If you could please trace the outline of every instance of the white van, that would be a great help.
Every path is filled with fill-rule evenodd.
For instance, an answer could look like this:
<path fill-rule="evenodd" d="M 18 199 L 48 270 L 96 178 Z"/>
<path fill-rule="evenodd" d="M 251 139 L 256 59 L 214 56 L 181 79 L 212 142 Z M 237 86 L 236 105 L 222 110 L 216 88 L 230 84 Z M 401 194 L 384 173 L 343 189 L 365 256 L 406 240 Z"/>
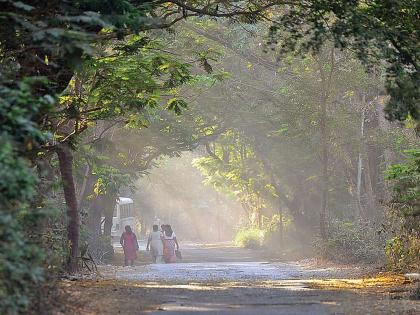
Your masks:
<path fill-rule="evenodd" d="M 136 219 L 134 215 L 134 204 L 132 198 L 120 197 L 116 199 L 116 203 L 113 216 L 111 234 L 113 240 L 118 241 L 121 235 L 124 231 L 126 225 L 129 225 L 134 232 L 135 230 Z"/>

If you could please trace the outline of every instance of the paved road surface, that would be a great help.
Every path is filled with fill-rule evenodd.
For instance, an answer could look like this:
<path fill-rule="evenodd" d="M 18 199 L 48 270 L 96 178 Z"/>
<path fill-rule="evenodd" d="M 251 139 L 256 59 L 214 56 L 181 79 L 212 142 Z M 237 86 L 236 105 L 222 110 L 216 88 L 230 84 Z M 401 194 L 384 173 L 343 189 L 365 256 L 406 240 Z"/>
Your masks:
<path fill-rule="evenodd" d="M 226 244 L 217 244 L 213 246 L 206 246 L 198 244 L 184 244 L 183 249 L 184 259 L 182 263 L 174 264 L 154 264 L 115 268 L 106 276 L 124 280 L 133 280 L 134 291 L 130 291 L 132 296 L 137 297 L 146 311 L 138 312 L 147 314 L 174 315 L 182 314 L 239 315 L 255 314 L 259 315 L 282 314 L 420 314 L 420 302 L 403 299 L 394 299 L 388 289 L 354 290 L 318 289 L 313 287 L 313 279 L 344 278 L 357 275 L 360 271 L 353 269 L 325 268 L 311 268 L 295 262 L 269 262 L 265 260 L 262 252 L 235 248 Z M 125 313 L 123 307 L 120 313 Z"/>

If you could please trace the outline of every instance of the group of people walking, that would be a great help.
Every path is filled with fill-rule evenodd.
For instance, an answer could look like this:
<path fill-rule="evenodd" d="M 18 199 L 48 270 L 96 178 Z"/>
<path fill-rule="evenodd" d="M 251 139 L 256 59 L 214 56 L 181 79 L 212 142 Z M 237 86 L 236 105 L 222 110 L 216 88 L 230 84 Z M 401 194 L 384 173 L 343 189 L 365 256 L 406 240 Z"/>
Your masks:
<path fill-rule="evenodd" d="M 153 230 L 149 235 L 146 250 L 150 252 L 154 263 L 175 263 L 177 259 L 180 255 L 179 248 L 179 244 L 177 240 L 176 236 L 170 225 L 162 225 L 160 230 L 158 225 L 153 225 Z"/>
<path fill-rule="evenodd" d="M 170 225 L 163 224 L 159 229 L 159 225 L 153 225 L 152 232 L 149 234 L 147 243 L 146 250 L 150 252 L 154 263 L 175 263 L 181 256 L 179 249 L 179 244 L 175 234 Z M 127 225 L 121 236 L 120 241 L 121 246 L 123 247 L 125 260 L 124 259 L 125 266 L 134 266 L 134 260 L 137 259 L 137 252 L 139 249 L 137 238 L 131 227 Z"/>

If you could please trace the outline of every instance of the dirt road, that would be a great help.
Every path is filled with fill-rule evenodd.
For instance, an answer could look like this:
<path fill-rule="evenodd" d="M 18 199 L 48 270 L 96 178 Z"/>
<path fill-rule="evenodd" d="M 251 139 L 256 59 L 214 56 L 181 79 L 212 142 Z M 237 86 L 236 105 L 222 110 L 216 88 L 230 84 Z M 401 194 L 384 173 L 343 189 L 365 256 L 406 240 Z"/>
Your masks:
<path fill-rule="evenodd" d="M 420 302 L 408 299 L 401 291 L 401 287 L 395 285 L 405 282 L 402 278 L 378 277 L 371 279 L 360 279 L 365 270 L 354 268 L 315 268 L 305 262 L 266 262 L 263 252 L 240 249 L 225 245 L 205 246 L 192 244 L 183 248 L 184 259 L 182 263 L 155 265 L 148 264 L 131 267 L 105 267 L 101 269 L 104 280 L 84 281 L 68 285 L 69 294 L 73 295 L 81 301 L 78 311 L 83 314 L 208 314 L 239 315 L 256 314 L 260 315 L 279 314 L 420 314 Z"/>

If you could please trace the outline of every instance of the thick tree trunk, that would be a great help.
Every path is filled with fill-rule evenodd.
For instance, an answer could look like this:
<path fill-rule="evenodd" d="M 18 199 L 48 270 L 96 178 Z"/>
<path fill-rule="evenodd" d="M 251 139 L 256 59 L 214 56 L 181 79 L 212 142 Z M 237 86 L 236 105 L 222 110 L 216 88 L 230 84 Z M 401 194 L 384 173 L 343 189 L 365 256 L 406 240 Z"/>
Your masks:
<path fill-rule="evenodd" d="M 62 144 L 57 149 L 57 153 L 62 181 L 62 183 L 67 210 L 68 223 L 67 230 L 67 236 L 70 248 L 70 250 L 67 262 L 67 270 L 72 273 L 77 271 L 78 267 L 78 256 L 79 234 L 79 216 L 77 199 L 73 175 L 73 155 L 71 150 L 67 144 Z"/>
<path fill-rule="evenodd" d="M 111 232 L 113 221 L 112 223 L 114 209 L 115 207 L 115 201 L 117 197 L 117 196 L 113 194 L 111 194 L 103 196 L 104 200 L 104 204 L 103 202 L 104 208 L 103 207 L 105 220 L 104 225 L 104 235 L 107 236 L 111 236 Z"/>
<path fill-rule="evenodd" d="M 107 210 L 105 213 L 104 230 L 104 236 L 111 236 L 112 224 L 112 216 Z"/>

